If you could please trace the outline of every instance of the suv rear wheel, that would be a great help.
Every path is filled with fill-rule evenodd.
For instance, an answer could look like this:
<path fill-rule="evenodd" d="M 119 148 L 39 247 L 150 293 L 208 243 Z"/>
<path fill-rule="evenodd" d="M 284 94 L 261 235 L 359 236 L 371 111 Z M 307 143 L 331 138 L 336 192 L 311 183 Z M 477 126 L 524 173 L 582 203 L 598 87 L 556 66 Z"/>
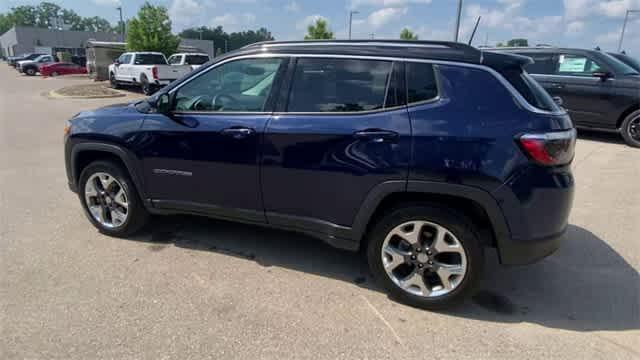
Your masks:
<path fill-rule="evenodd" d="M 472 294 L 481 276 L 484 261 L 483 250 L 471 224 L 463 215 L 436 205 L 414 205 L 406 207 L 398 208 L 387 213 L 372 230 L 367 251 L 368 263 L 375 278 L 388 292 L 394 298 L 409 305 L 427 309 L 442 309 L 459 303 Z"/>
<path fill-rule="evenodd" d="M 640 147 L 640 110 L 637 110 L 628 115 L 623 122 L 620 130 L 622 135 L 624 139 L 627 144 L 633 147 Z"/>
<path fill-rule="evenodd" d="M 118 164 L 112 161 L 100 160 L 92 163 L 85 167 L 80 176 L 79 186 L 79 196 L 86 215 L 92 223 L 100 232 L 113 236 L 128 236 L 139 230 L 147 223 L 149 215 L 143 205 L 137 192 L 126 171 Z"/>
<path fill-rule="evenodd" d="M 34 76 L 36 73 L 37 72 L 35 68 L 32 67 L 28 67 L 25 71 L 26 74 L 30 76 Z"/>

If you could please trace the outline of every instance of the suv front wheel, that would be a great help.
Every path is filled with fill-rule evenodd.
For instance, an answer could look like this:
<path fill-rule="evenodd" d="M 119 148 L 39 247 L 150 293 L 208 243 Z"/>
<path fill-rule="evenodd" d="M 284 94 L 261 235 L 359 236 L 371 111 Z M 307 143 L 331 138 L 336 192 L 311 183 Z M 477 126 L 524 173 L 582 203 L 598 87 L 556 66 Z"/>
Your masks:
<path fill-rule="evenodd" d="M 625 118 L 623 122 L 620 130 L 623 137 L 625 141 L 629 146 L 636 147 L 640 147 L 640 110 L 638 110 L 633 112 Z"/>
<path fill-rule="evenodd" d="M 85 167 L 80 176 L 78 195 L 88 218 L 99 231 L 105 234 L 118 237 L 122 237 L 130 235 L 141 229 L 148 221 L 149 215 L 143 205 L 137 192 L 126 171 L 118 164 L 112 161 L 100 160 L 92 163 Z"/>
<path fill-rule="evenodd" d="M 398 208 L 386 214 L 371 231 L 367 252 L 369 266 L 378 283 L 382 285 L 392 297 L 409 305 L 427 309 L 442 309 L 459 303 L 472 294 L 481 276 L 484 261 L 483 250 L 471 222 L 463 215 L 448 209 L 434 205 L 413 205 L 406 207 Z"/>

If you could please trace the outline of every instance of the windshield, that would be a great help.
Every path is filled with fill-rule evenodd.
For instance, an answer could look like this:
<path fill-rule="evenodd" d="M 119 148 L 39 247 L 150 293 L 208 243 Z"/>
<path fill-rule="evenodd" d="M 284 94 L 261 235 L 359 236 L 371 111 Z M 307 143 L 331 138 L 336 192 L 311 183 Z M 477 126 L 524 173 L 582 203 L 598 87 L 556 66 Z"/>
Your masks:
<path fill-rule="evenodd" d="M 640 61 L 637 60 L 627 55 L 621 54 L 610 54 L 610 55 L 623 62 L 637 71 L 640 72 Z"/>
<path fill-rule="evenodd" d="M 192 65 L 201 65 L 209 61 L 209 57 L 205 55 L 187 55 L 185 59 L 185 64 Z"/>
<path fill-rule="evenodd" d="M 134 64 L 137 65 L 154 65 L 167 64 L 166 60 L 164 56 L 160 54 L 136 54 L 135 56 L 135 60 Z"/>
<path fill-rule="evenodd" d="M 632 75 L 638 75 L 638 71 L 637 71 L 631 67 L 615 57 L 605 53 L 600 54 L 608 60 L 608 65 L 612 67 L 616 74 Z"/>

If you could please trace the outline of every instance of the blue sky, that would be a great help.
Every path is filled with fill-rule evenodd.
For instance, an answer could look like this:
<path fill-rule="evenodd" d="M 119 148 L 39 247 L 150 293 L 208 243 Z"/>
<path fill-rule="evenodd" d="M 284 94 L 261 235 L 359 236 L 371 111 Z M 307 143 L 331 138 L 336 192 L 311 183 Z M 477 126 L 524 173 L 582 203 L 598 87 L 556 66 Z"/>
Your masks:
<path fill-rule="evenodd" d="M 457 0 L 215 0 L 155 0 L 149 2 L 166 6 L 169 10 L 175 33 L 186 27 L 203 25 L 212 26 L 222 25 L 228 31 L 256 28 L 263 26 L 269 29 L 277 39 L 302 39 L 307 24 L 317 17 L 326 18 L 337 38 L 347 38 L 348 10 L 355 10 L 360 12 L 353 17 L 353 38 L 388 38 L 397 38 L 403 27 L 408 27 L 424 39 L 450 40 L 453 35 L 454 20 Z M 483 16 L 474 44 L 479 46 L 487 40 L 490 45 L 516 37 L 528 38 L 532 44 L 543 43 L 561 46 L 584 47 L 591 48 L 597 45 L 608 50 L 616 50 L 626 8 L 640 9 L 640 0 L 463 0 L 462 39 L 467 40 L 477 16 Z M 83 16 L 99 15 L 113 22 L 117 21 L 118 14 L 114 7 L 123 4 L 125 17 L 133 16 L 144 0 L 49 0 L 67 8 L 71 8 Z M 640 57 L 640 13 L 633 15 L 628 25 L 624 47 L 630 53 Z M 39 3 L 35 0 L 0 0 L 0 12 L 7 11 L 11 6 Z"/>

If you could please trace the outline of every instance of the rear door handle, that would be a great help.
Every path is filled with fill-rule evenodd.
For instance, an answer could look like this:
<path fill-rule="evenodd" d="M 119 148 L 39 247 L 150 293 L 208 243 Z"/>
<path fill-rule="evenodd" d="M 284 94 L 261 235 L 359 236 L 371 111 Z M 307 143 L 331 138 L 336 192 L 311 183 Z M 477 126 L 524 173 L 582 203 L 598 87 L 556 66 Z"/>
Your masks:
<path fill-rule="evenodd" d="M 231 128 L 226 128 L 221 131 L 222 135 L 231 137 L 235 139 L 243 139 L 252 135 L 255 133 L 255 130 L 250 128 L 244 127 L 229 127 Z"/>
<path fill-rule="evenodd" d="M 388 130 L 374 129 L 369 129 L 365 130 L 354 132 L 354 138 L 361 140 L 367 140 L 378 143 L 383 142 L 387 140 L 396 140 L 399 136 L 398 132 Z"/>

